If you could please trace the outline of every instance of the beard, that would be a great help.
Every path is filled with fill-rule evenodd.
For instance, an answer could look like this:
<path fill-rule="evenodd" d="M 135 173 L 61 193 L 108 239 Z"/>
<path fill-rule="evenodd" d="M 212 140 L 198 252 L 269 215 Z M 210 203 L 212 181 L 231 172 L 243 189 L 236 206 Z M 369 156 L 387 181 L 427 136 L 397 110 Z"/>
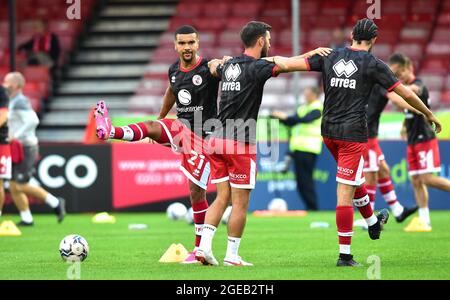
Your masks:
<path fill-rule="evenodd" d="M 261 50 L 261 58 L 268 57 L 268 50 L 269 50 L 267 46 L 267 44 L 266 42 Z"/>
<path fill-rule="evenodd" d="M 184 62 L 187 63 L 191 63 L 194 57 L 194 53 L 192 52 L 186 52 L 184 53 L 183 53 L 181 57 Z M 190 54 L 190 58 L 185 58 L 186 53 L 187 54 Z"/>

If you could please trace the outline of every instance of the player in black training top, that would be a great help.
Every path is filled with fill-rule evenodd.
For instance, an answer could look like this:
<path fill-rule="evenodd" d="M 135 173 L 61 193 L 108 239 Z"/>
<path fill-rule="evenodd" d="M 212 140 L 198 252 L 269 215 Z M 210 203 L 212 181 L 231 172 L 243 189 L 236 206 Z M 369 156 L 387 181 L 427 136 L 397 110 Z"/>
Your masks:
<path fill-rule="evenodd" d="M 407 150 L 407 154 L 408 168 L 415 194 L 417 203 L 419 207 L 419 217 L 418 222 L 414 220 L 406 229 L 410 231 L 431 231 L 431 224 L 428 206 L 428 186 L 448 192 L 450 192 L 450 181 L 443 177 L 436 176 L 435 173 L 441 170 L 438 142 L 434 131 L 429 123 L 423 116 L 411 111 L 406 111 L 404 124 L 406 128 L 407 141 L 408 145 Z M 424 105 L 429 106 L 429 95 L 428 90 L 422 81 L 414 75 L 413 65 L 409 58 L 401 54 L 395 54 L 390 58 L 389 62 L 395 72 L 406 86 L 418 95 Z"/>
<path fill-rule="evenodd" d="M 1 216 L 5 198 L 3 185 L 3 181 L 11 179 L 12 169 L 12 165 L 11 152 L 9 143 L 8 138 L 8 128 L 7 124 L 8 114 L 9 100 L 7 92 L 4 87 L 0 85 L 0 216 Z"/>
<path fill-rule="evenodd" d="M 199 46 L 199 34 L 195 28 L 186 25 L 179 28 L 175 33 L 174 45 L 180 59 L 170 67 L 168 73 L 169 85 L 165 93 L 160 113 L 157 121 L 149 121 L 121 127 L 112 126 L 105 103 L 101 100 L 97 105 L 96 113 L 97 135 L 102 139 L 117 139 L 131 141 L 137 141 L 147 139 L 153 140 L 160 144 L 170 146 L 176 151 L 181 153 L 182 159 L 180 168 L 189 181 L 190 196 L 193 210 L 196 237 L 194 250 L 184 263 L 197 263 L 195 253 L 200 242 L 201 232 L 208 204 L 206 197 L 206 191 L 210 170 L 210 163 L 203 152 L 203 138 L 208 133 L 203 130 L 204 121 L 216 118 L 217 110 L 217 98 L 220 79 L 211 74 L 209 67 L 223 62 L 219 60 L 209 61 L 198 54 Z M 165 118 L 176 102 L 177 119 L 169 119 Z"/>
<path fill-rule="evenodd" d="M 231 194 L 232 211 L 228 224 L 228 246 L 224 263 L 228 266 L 248 266 L 253 265 L 241 259 L 238 254 L 240 241 L 244 230 L 249 199 L 251 190 L 255 188 L 256 178 L 256 122 L 262 98 L 265 82 L 270 78 L 279 74 L 276 64 L 259 58 L 266 57 L 270 46 L 270 25 L 260 22 L 252 21 L 245 25 L 241 31 L 240 36 L 246 51 L 241 55 L 228 60 L 222 67 L 212 68 L 212 72 L 220 76 L 222 80 L 221 97 L 218 116 L 219 122 L 208 143 L 211 147 L 210 159 L 212 168 L 211 181 L 217 184 L 218 197 L 208 211 L 205 221 L 200 247 L 197 253 L 197 258 L 204 264 L 219 265 L 212 252 L 212 239 L 223 214 L 229 202 L 229 195 Z M 318 49 L 307 54 L 324 53 L 327 49 Z"/>
<path fill-rule="evenodd" d="M 435 123 L 437 132 L 441 130 L 441 126 L 438 120 L 416 95 L 400 83 L 387 66 L 380 60 L 369 54 L 377 38 L 377 27 L 370 19 L 362 19 L 357 22 L 352 31 L 352 47 L 334 50 L 328 57 L 321 57 L 317 55 L 307 59 L 303 62 L 297 58 L 286 58 L 278 57 L 270 58 L 284 71 L 306 70 L 322 72 L 325 94 L 325 98 L 322 125 L 322 134 L 326 145 L 337 162 L 337 183 L 338 181 L 336 220 L 338 230 L 340 253 L 337 266 L 358 266 L 350 252 L 351 237 L 353 233 L 353 205 L 357 206 L 369 227 L 369 236 L 373 239 L 378 239 L 381 231 L 381 224 L 386 222 L 389 215 L 388 210 L 382 210 L 378 216 L 374 216 L 364 184 L 363 166 L 364 162 L 363 156 L 368 138 L 367 117 L 367 105 L 370 92 L 375 84 L 379 84 L 388 91 L 394 91 L 404 99 L 413 107 L 424 114 L 431 122 Z"/>
<path fill-rule="evenodd" d="M 375 84 L 371 91 L 368 102 L 368 142 L 364 154 L 364 170 L 366 182 L 365 183 L 366 188 L 372 208 L 374 210 L 375 203 L 377 182 L 379 189 L 395 218 L 397 222 L 402 222 L 417 210 L 417 206 L 410 208 L 405 208 L 398 200 L 396 194 L 390 175 L 390 170 L 378 141 L 378 134 L 380 117 L 389 100 L 401 108 L 415 110 L 407 104 L 402 98 L 393 92 L 389 92 L 379 84 Z M 365 224 L 364 220 L 360 220 L 360 222 Z"/>

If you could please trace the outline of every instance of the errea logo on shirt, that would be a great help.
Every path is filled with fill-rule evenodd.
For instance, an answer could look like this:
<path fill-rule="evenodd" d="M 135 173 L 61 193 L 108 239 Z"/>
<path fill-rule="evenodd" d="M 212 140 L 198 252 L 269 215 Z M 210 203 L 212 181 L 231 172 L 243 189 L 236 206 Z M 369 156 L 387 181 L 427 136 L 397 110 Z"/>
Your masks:
<path fill-rule="evenodd" d="M 351 60 L 347 62 L 343 59 L 342 59 L 336 63 L 333 67 L 335 74 L 339 77 L 340 77 L 345 74 L 346 79 L 333 77 L 331 80 L 330 84 L 332 87 L 347 88 L 355 89 L 356 87 L 356 80 L 354 79 L 347 79 L 350 77 L 356 72 L 358 71 L 358 69 L 355 63 Z"/>
<path fill-rule="evenodd" d="M 222 91 L 240 91 L 240 81 L 236 82 L 237 78 L 239 77 L 241 73 L 241 69 L 239 65 L 240 64 L 230 64 L 225 71 L 225 76 L 227 81 L 223 82 L 222 85 Z"/>

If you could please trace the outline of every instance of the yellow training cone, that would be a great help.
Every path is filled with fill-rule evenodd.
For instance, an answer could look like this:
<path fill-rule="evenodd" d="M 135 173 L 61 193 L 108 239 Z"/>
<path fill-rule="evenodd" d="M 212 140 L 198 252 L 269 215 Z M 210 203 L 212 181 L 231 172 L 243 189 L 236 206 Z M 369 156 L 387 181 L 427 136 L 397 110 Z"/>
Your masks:
<path fill-rule="evenodd" d="M 0 226 L 0 236 L 18 236 L 22 235 L 21 231 L 19 230 L 15 224 L 11 221 L 4 221 Z"/>
<path fill-rule="evenodd" d="M 421 219 L 418 217 L 414 217 L 411 221 L 404 229 L 405 232 L 431 232 L 432 230 L 431 226 L 427 224 Z"/>
<path fill-rule="evenodd" d="M 116 222 L 116 218 L 106 212 L 102 212 L 95 215 L 94 216 L 92 219 L 92 221 L 93 223 L 102 224 L 108 223 L 113 224 Z"/>
<path fill-rule="evenodd" d="M 166 251 L 160 259 L 159 262 L 164 263 L 178 263 L 184 261 L 189 255 L 189 254 L 185 247 L 181 244 L 172 244 Z"/>

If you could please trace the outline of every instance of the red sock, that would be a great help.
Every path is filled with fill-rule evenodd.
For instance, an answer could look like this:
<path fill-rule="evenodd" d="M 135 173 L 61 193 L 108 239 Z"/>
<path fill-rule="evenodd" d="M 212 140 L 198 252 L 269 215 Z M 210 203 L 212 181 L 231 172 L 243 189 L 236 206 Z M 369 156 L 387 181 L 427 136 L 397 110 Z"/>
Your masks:
<path fill-rule="evenodd" d="M 369 197 L 369 199 L 372 209 L 373 210 L 375 206 L 376 192 L 376 186 L 374 185 L 369 185 L 367 184 L 365 185 L 367 193 Z"/>
<path fill-rule="evenodd" d="M 113 127 L 114 133 L 112 138 L 117 139 L 129 141 L 138 141 L 143 139 L 147 137 L 148 133 L 147 127 L 145 123 L 141 122 L 137 123 L 126 126 L 120 127 Z"/>
<path fill-rule="evenodd" d="M 336 206 L 336 223 L 338 231 L 340 253 L 345 254 L 350 254 L 350 250 L 351 240 L 353 233 L 353 219 L 354 211 L 352 206 Z"/>
<path fill-rule="evenodd" d="M 378 187 L 380 191 L 388 205 L 392 205 L 396 203 L 397 201 L 397 197 L 390 177 L 385 177 L 387 178 L 379 179 L 378 182 Z"/>
<path fill-rule="evenodd" d="M 193 212 L 193 216 L 195 227 L 195 232 L 196 236 L 195 243 L 195 247 L 199 247 L 201 239 L 202 230 L 207 210 L 209 205 L 208 204 L 207 200 L 203 200 L 203 201 L 195 203 L 192 203 Z"/>
<path fill-rule="evenodd" d="M 354 204 L 358 209 L 363 218 L 367 220 L 367 219 L 372 217 L 373 215 L 373 210 L 371 206 L 366 188 L 363 184 L 362 186 L 356 189 L 353 202 Z M 372 225 L 371 223 L 369 226 Z"/>

